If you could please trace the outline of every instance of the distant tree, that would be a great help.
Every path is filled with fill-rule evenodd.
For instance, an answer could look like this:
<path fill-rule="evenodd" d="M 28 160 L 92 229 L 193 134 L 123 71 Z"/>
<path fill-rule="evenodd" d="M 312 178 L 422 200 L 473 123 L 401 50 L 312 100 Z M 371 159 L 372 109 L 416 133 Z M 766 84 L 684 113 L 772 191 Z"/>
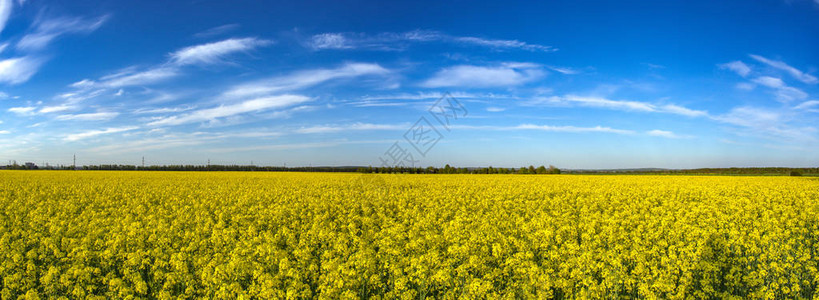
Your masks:
<path fill-rule="evenodd" d="M 559 174 L 561 173 L 560 169 L 550 164 L 548 172 L 550 174 Z"/>
<path fill-rule="evenodd" d="M 802 174 L 798 171 L 791 171 L 790 174 L 790 176 L 802 176 Z"/>
<path fill-rule="evenodd" d="M 535 172 L 537 174 L 547 174 L 548 170 L 547 172 L 547 168 L 542 165 L 538 167 Z"/>
<path fill-rule="evenodd" d="M 528 174 L 536 174 L 536 170 L 534 166 L 532 165 L 531 164 L 528 168 Z"/>

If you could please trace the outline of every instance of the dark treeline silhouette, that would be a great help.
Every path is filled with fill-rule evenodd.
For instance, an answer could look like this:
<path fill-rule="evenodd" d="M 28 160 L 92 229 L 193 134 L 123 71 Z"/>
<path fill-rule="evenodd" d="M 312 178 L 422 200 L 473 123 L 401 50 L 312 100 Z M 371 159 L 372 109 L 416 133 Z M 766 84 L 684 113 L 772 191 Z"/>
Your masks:
<path fill-rule="evenodd" d="M 628 169 L 606 170 L 564 170 L 551 166 L 547 167 L 543 166 L 536 167 L 532 166 L 517 168 L 501 168 L 489 167 L 473 168 L 453 167 L 448 164 L 441 168 L 435 167 L 381 167 L 339 166 L 295 167 L 243 165 L 157 165 L 145 166 L 110 164 L 77 166 L 76 168 L 70 165 L 53 165 L 39 166 L 33 163 L 18 164 L 14 163 L 0 167 L 0 169 L 27 170 L 116 170 L 139 171 L 251 171 L 284 172 L 344 172 L 379 173 L 434 174 L 574 174 L 622 174 L 687 175 L 764 175 L 795 176 L 819 176 L 819 168 L 796 168 L 774 167 L 744 168 L 710 168 L 688 169 Z"/>
<path fill-rule="evenodd" d="M 296 167 L 241 165 L 161 165 L 143 166 L 112 164 L 78 166 L 76 167 L 63 165 L 42 167 L 32 164 L 20 165 L 16 164 L 5 166 L 0 166 L 0 169 L 33 170 L 31 169 L 52 170 L 114 170 L 137 171 L 267 171 L 290 172 L 348 172 L 371 173 L 396 173 L 419 174 L 560 174 L 560 169 L 553 166 L 546 167 L 542 166 L 536 168 L 531 166 L 518 169 L 510 168 L 496 168 L 492 167 L 480 168 L 456 168 L 447 164 L 444 168 L 428 167 L 374 167 L 340 166 Z"/>
<path fill-rule="evenodd" d="M 398 173 L 421 174 L 560 174 L 561 170 L 553 166 L 546 167 L 542 166 L 535 168 L 534 166 L 522 167 L 518 169 L 512 168 L 495 168 L 491 166 L 484 168 L 463 168 L 451 167 L 448 163 L 444 168 L 429 167 L 425 168 L 415 167 L 360 167 L 355 171 L 362 173 Z"/>
<path fill-rule="evenodd" d="M 572 174 L 649 174 L 672 175 L 788 175 L 792 176 L 813 175 L 819 175 L 819 168 L 796 168 L 774 167 L 749 167 L 747 168 L 709 168 L 687 169 L 644 169 L 622 170 L 570 170 L 563 173 Z"/>

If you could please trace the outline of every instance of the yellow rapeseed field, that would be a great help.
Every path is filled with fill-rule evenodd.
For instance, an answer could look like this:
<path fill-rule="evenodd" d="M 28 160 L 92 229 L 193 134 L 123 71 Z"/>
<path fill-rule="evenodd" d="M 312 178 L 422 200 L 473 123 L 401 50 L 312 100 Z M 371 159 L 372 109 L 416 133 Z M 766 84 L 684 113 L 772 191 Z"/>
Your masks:
<path fill-rule="evenodd" d="M 808 178 L 777 177 L 444 175 L 377 175 L 309 173 L 2 171 L 0 175 L 0 295 L 1 299 L 72 298 L 244 298 L 279 299 L 318 298 L 330 299 L 617 298 L 797 298 L 818 299 L 819 180 Z"/>

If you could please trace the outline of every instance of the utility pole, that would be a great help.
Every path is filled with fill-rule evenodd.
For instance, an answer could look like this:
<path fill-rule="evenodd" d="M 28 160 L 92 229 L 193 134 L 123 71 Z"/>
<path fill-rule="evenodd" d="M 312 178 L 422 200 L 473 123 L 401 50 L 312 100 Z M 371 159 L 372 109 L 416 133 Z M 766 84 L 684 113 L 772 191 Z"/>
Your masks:
<path fill-rule="evenodd" d="M 73 170 L 76 170 L 76 154 L 74 154 L 73 157 Z"/>
<path fill-rule="evenodd" d="M 142 156 L 142 169 L 146 168 L 145 167 L 145 158 L 146 157 Z"/>

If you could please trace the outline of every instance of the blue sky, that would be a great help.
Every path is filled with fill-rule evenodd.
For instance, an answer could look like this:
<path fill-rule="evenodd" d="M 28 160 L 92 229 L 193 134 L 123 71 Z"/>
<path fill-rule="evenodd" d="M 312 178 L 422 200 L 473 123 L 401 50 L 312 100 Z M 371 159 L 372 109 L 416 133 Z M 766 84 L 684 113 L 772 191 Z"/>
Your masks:
<path fill-rule="evenodd" d="M 626 1 L 474 2 L 413 1 L 390 3 L 356 1 L 344 3 L 307 1 L 261 3 L 257 1 L 68 1 L 0 0 L 0 159 L 68 164 L 76 152 L 79 164 L 139 164 L 144 155 L 148 164 L 203 164 L 207 162 L 270 165 L 380 165 L 383 158 L 408 153 L 415 165 L 499 166 L 552 165 L 565 168 L 585 168 L 777 166 L 819 166 L 819 78 L 819 0 L 707 1 Z M 466 112 L 444 128 L 428 110 L 448 92 Z M 415 122 L 423 118 L 439 132 L 423 155 L 412 147 Z"/>

